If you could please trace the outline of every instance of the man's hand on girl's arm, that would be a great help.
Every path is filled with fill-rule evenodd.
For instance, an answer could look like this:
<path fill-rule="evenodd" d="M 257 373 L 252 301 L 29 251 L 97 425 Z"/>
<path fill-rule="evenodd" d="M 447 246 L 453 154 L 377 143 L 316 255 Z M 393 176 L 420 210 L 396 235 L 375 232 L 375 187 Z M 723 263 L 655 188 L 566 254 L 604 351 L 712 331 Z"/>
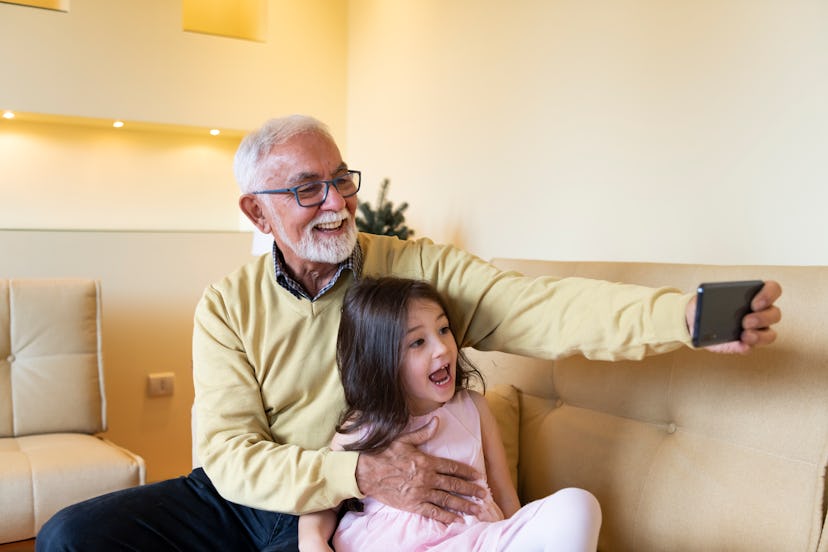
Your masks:
<path fill-rule="evenodd" d="M 484 497 L 485 490 L 473 482 L 481 477 L 472 467 L 452 460 L 430 456 L 418 450 L 416 446 L 427 441 L 435 434 L 439 420 L 434 418 L 424 427 L 399 437 L 385 450 L 375 453 L 360 453 L 356 470 L 356 480 L 361 492 L 390 506 L 425 516 L 447 524 L 461 519 L 454 511 L 475 515 L 479 512 L 479 505 L 458 495 Z"/>

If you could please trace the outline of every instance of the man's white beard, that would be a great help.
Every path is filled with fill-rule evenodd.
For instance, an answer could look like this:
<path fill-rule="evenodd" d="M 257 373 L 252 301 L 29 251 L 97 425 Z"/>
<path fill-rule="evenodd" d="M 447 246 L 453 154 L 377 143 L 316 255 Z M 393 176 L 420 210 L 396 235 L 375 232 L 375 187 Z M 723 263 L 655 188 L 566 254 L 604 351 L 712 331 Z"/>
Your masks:
<path fill-rule="evenodd" d="M 292 242 L 289 238 L 280 217 L 274 217 L 274 228 L 282 243 L 288 247 L 296 256 L 311 262 L 337 264 L 348 258 L 351 254 L 356 244 L 357 238 L 357 232 L 354 220 L 346 208 L 336 213 L 325 212 L 321 214 L 305 227 L 298 243 Z M 329 222 L 334 222 L 342 220 L 346 233 L 341 236 L 329 237 L 322 235 L 316 235 L 313 228 L 317 225 Z"/>

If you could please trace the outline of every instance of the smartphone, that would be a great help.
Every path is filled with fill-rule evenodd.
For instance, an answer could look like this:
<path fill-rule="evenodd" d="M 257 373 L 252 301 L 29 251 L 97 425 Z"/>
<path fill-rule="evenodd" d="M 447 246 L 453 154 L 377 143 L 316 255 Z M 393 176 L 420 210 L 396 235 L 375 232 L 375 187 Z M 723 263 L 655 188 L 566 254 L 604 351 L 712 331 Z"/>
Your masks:
<path fill-rule="evenodd" d="M 697 301 L 692 344 L 696 347 L 705 347 L 716 344 L 739 340 L 743 330 L 742 325 L 742 318 L 751 311 L 750 303 L 765 283 L 759 280 L 741 281 L 706 283 L 700 284 L 697 290 Z"/>

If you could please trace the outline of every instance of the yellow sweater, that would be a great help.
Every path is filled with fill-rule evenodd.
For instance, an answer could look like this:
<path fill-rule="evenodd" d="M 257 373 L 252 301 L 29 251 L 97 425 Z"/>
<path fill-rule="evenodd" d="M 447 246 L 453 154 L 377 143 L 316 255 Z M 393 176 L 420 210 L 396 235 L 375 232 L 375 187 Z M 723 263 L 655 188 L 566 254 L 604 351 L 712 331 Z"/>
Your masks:
<path fill-rule="evenodd" d="M 335 344 L 343 294 L 354 278 L 346 271 L 334 287 L 315 302 L 297 298 L 276 283 L 271 253 L 254 260 L 206 290 L 196 310 L 193 347 L 198 456 L 212 482 L 227 500 L 257 508 L 290 513 L 303 513 L 333 507 L 345 499 L 361 495 L 355 480 L 356 452 L 332 452 L 327 447 L 345 403 L 335 361 Z M 406 241 L 360 233 L 364 275 L 390 275 L 429 280 L 447 297 L 457 339 L 462 345 L 550 359 L 576 353 L 597 359 L 639 358 L 650 353 L 665 352 L 690 342 L 684 312 L 690 296 L 673 289 L 656 289 L 577 278 L 528 278 L 513 272 L 502 272 L 476 257 L 453 247 L 435 245 L 428 240 Z"/>

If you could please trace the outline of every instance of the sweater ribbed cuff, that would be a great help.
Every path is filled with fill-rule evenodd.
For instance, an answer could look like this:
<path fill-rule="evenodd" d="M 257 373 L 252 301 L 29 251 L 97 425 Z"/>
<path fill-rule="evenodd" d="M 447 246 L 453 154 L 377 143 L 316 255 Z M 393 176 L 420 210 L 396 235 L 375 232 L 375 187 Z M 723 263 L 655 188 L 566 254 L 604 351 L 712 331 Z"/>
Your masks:
<path fill-rule="evenodd" d="M 357 484 L 356 477 L 356 470 L 359 453 L 354 451 L 331 451 L 325 457 L 323 463 L 323 472 L 332 494 L 334 498 L 337 502 L 353 497 L 360 498 L 364 498 Z"/>

